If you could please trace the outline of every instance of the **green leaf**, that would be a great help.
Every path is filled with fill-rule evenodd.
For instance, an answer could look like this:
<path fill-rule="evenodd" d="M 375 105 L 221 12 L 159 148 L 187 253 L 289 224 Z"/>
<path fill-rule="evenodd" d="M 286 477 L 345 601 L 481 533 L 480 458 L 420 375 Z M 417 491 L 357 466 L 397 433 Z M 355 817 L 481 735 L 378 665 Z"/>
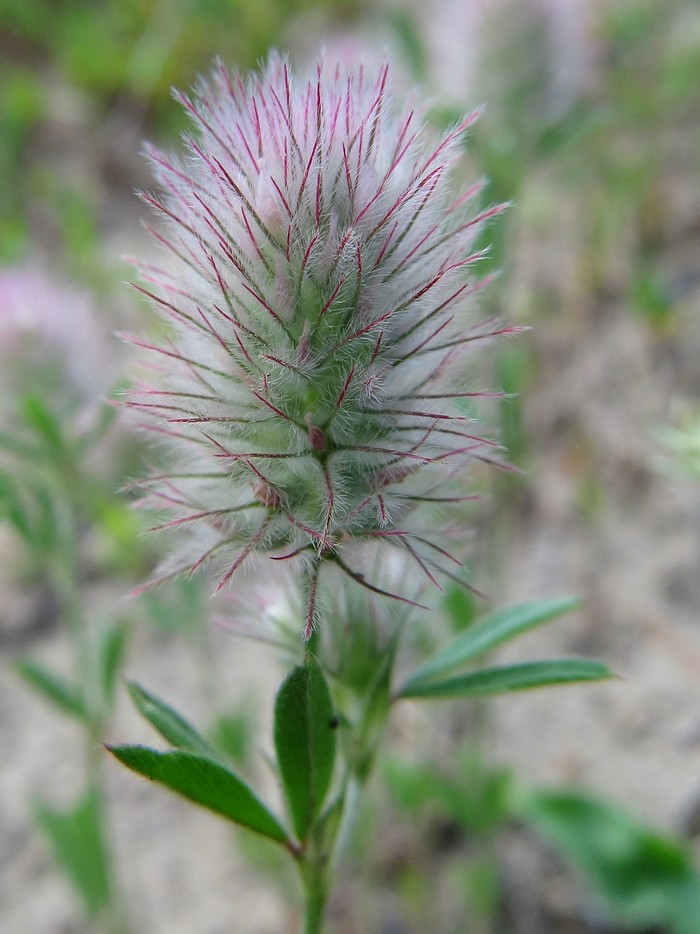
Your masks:
<path fill-rule="evenodd" d="M 135 772 L 158 783 L 191 801 L 233 822 L 282 844 L 289 843 L 287 834 L 277 819 L 255 795 L 248 785 L 232 771 L 205 756 L 182 750 L 162 752 L 147 747 L 135 745 L 106 746 L 118 760 Z"/>
<path fill-rule="evenodd" d="M 490 613 L 471 626 L 454 640 L 411 674 L 400 692 L 403 697 L 406 691 L 426 681 L 443 675 L 449 671 L 470 661 L 528 630 L 543 624 L 579 606 L 578 598 L 565 597 L 524 603 Z"/>
<path fill-rule="evenodd" d="M 116 620 L 102 627 L 98 635 L 97 652 L 101 694 L 108 708 L 111 707 L 114 696 L 116 681 L 123 660 L 128 632 L 128 623 L 124 620 Z"/>
<path fill-rule="evenodd" d="M 77 890 L 84 904 L 86 913 L 91 920 L 97 917 L 111 904 L 111 894 L 109 860 L 102 828 L 100 801 L 96 792 L 90 789 L 71 809 L 61 812 L 41 803 L 35 808 L 35 818 L 38 825 L 48 839 L 56 861 L 69 878 Z"/>
<path fill-rule="evenodd" d="M 134 703 L 139 711 L 163 737 L 173 746 L 217 759 L 218 757 L 213 748 L 209 743 L 190 723 L 171 707 L 133 682 L 128 682 L 127 688 Z"/>
<path fill-rule="evenodd" d="M 18 533 L 27 543 L 31 544 L 33 537 L 32 522 L 18 482 L 9 472 L 0 471 L 0 513 L 4 515 Z"/>
<path fill-rule="evenodd" d="M 583 681 L 595 681 L 613 677 L 613 673 L 603 664 L 593 661 L 574 659 L 562 659 L 550 661 L 538 661 L 481 670 L 441 681 L 435 681 L 405 686 L 399 694 L 399 698 L 417 698 L 440 699 L 488 695 Z"/>
<path fill-rule="evenodd" d="M 384 782 L 394 803 L 414 819 L 421 813 L 439 814 L 458 824 L 470 835 L 492 836 L 511 816 L 509 808 L 511 775 L 507 770 L 487 768 L 479 751 L 468 746 L 456 751 L 449 765 L 449 770 L 445 770 L 432 761 L 412 763 L 396 758 L 387 759 L 382 764 Z"/>
<path fill-rule="evenodd" d="M 451 624 L 454 633 L 459 633 L 470 627 L 475 621 L 476 600 L 471 592 L 460 586 L 454 586 L 448 587 L 441 605 Z"/>
<path fill-rule="evenodd" d="M 56 707 L 69 715 L 84 719 L 87 714 L 81 697 L 75 687 L 71 685 L 61 676 L 45 668 L 38 663 L 28 658 L 21 658 L 15 662 L 14 666 L 17 673 L 43 697 Z"/>
<path fill-rule="evenodd" d="M 69 546 L 74 530 L 69 516 L 69 505 L 67 501 L 62 502 L 46 486 L 38 485 L 34 491 L 34 496 L 38 514 L 35 522 L 33 534 L 35 546 L 41 548 L 46 554 L 51 553 L 54 548 Z"/>
<path fill-rule="evenodd" d="M 334 797 L 320 816 L 318 824 L 321 836 L 332 842 L 336 839 L 338 830 L 339 830 L 345 806 L 345 795 L 341 793 Z"/>
<path fill-rule="evenodd" d="M 581 873 L 597 896 L 607 907 L 617 922 L 636 929 L 661 927 L 675 934 L 694 934 L 700 930 L 700 878 L 694 868 L 690 856 L 676 841 L 647 827 L 618 805 L 573 791 L 534 790 L 523 794 L 515 804 L 517 816 L 528 823 L 538 835 L 551 844 Z"/>
<path fill-rule="evenodd" d="M 336 747 L 333 706 L 328 688 L 320 668 L 314 660 L 309 660 L 302 666 L 295 667 L 283 683 L 276 697 L 274 720 L 274 739 L 278 762 L 295 832 L 302 842 L 306 839 L 311 825 L 321 809 L 331 781 Z"/>
<path fill-rule="evenodd" d="M 61 455 L 65 449 L 65 442 L 61 433 L 59 421 L 43 399 L 39 395 L 32 393 L 26 393 L 20 399 L 21 410 L 27 423 L 32 427 L 40 438 L 46 442 L 49 450 L 55 455 Z"/>

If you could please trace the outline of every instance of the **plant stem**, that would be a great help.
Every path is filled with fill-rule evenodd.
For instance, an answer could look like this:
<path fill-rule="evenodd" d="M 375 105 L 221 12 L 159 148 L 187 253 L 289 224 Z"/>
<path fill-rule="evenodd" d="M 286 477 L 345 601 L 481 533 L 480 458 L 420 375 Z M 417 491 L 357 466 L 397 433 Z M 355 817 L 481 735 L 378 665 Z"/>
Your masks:
<path fill-rule="evenodd" d="M 314 830 L 308 842 L 307 848 L 300 863 L 300 868 L 305 897 L 305 915 L 304 934 L 321 934 L 324 915 L 329 893 L 329 870 L 330 866 L 329 851 L 333 843 L 325 837 L 322 825 L 318 824 Z"/>
<path fill-rule="evenodd" d="M 344 715 L 344 722 L 351 726 L 344 747 L 344 771 L 337 798 L 316 821 L 302 850 L 297 856 L 305 898 L 305 917 L 304 934 L 321 934 L 325 910 L 340 863 L 349 845 L 359 813 L 362 793 L 371 774 L 376 752 L 384 732 L 391 707 L 390 691 L 391 677 L 398 641 L 397 633 L 382 653 L 373 655 L 370 678 L 361 690 L 352 690 L 337 709 Z M 319 633 L 315 630 L 306 644 L 307 656 L 318 655 L 321 645 Z"/>
<path fill-rule="evenodd" d="M 300 865 L 305 894 L 305 919 L 304 934 L 321 934 L 327 901 L 340 863 L 347 849 L 358 817 L 362 793 L 369 777 L 377 741 L 382 732 L 389 710 L 388 706 L 381 705 L 380 725 L 377 721 L 377 708 L 370 704 L 363 713 L 359 727 L 355 752 L 357 759 L 347 767 L 340 800 L 341 812 L 337 822 L 330 834 L 324 833 L 322 827 L 317 828 L 318 833 L 313 835 Z"/>
<path fill-rule="evenodd" d="M 318 887 L 314 885 L 310 885 L 306 892 L 305 917 L 304 934 L 321 934 L 323 924 L 323 920 L 327 899 L 327 893 L 324 887 Z"/>
<path fill-rule="evenodd" d="M 87 709 L 87 715 L 83 723 L 85 750 L 85 775 L 87 786 L 95 797 L 98 839 L 109 895 L 103 916 L 93 923 L 96 934 L 127 934 L 128 926 L 116 888 L 115 874 L 109 844 L 108 824 L 105 806 L 102 745 L 105 712 L 96 693 L 100 688 L 95 668 L 96 660 L 90 645 L 90 632 L 86 624 L 85 608 L 79 584 L 79 566 L 75 520 L 70 543 L 53 567 L 53 579 L 61 604 L 61 612 L 70 640 L 73 657 L 73 677 L 82 690 L 82 697 Z"/>

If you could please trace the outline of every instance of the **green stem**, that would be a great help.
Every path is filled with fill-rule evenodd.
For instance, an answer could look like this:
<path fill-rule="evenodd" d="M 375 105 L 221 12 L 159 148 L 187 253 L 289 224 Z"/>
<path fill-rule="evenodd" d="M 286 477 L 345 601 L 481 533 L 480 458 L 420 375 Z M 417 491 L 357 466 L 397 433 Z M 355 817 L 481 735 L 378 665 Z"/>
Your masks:
<path fill-rule="evenodd" d="M 75 528 L 70 544 L 53 567 L 53 579 L 61 605 L 61 614 L 67 629 L 72 651 L 74 677 L 83 689 L 88 715 L 84 725 L 85 755 L 85 768 L 87 785 L 96 797 L 99 832 L 110 894 L 110 902 L 103 917 L 94 924 L 95 934 L 126 934 L 128 926 L 117 896 L 115 877 L 108 840 L 108 826 L 104 798 L 102 739 L 104 730 L 104 711 L 100 710 L 94 693 L 98 688 L 96 673 L 92 670 L 95 663 L 90 644 L 90 633 L 86 624 L 85 611 L 79 583 L 79 566 L 76 541 Z"/>
<path fill-rule="evenodd" d="M 304 934 L 321 934 L 327 899 L 327 892 L 324 886 L 310 884 L 307 888 L 306 892 L 305 913 Z"/>
<path fill-rule="evenodd" d="M 326 906 L 330 889 L 330 864 L 329 853 L 332 848 L 333 842 L 324 831 L 323 823 L 319 822 L 313 830 L 299 864 L 304 891 L 305 913 L 304 934 L 321 934 Z"/>
<path fill-rule="evenodd" d="M 346 724 L 353 724 L 344 744 L 345 755 L 344 772 L 338 797 L 317 821 L 297 858 L 305 897 L 305 915 L 304 934 L 322 934 L 323 920 L 333 882 L 352 836 L 359 812 L 362 793 L 371 773 L 377 749 L 383 735 L 391 707 L 390 692 L 391 676 L 398 639 L 398 632 L 383 652 L 372 657 L 373 672 L 362 690 L 351 690 L 340 705 Z M 319 632 L 313 632 L 306 646 L 307 655 L 319 655 L 322 646 Z"/>
<path fill-rule="evenodd" d="M 343 785 L 341 802 L 342 811 L 334 830 L 326 836 L 319 827 L 318 840 L 313 835 L 300 866 L 305 894 L 305 919 L 304 934 L 321 934 L 326 906 L 339 865 L 347 849 L 358 817 L 362 793 L 370 774 L 376 746 L 389 712 L 389 705 L 382 705 L 382 723 L 378 724 L 377 709 L 370 704 L 365 710 L 358 729 L 355 761 L 349 764 Z"/>
<path fill-rule="evenodd" d="M 304 850 L 299 857 L 299 867 L 305 896 L 305 913 L 304 934 L 321 934 L 325 911 L 339 863 L 345 850 L 357 817 L 359 801 L 364 782 L 349 770 L 346 774 L 340 798 L 335 805 L 340 813 L 331 819 L 326 811 L 326 818 L 316 825 Z"/>

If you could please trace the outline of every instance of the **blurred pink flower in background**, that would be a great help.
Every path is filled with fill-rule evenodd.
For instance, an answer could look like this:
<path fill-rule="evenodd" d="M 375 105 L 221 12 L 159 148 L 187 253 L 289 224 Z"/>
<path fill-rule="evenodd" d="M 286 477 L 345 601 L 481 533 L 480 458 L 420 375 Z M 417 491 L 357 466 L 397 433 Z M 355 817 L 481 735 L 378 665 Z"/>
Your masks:
<path fill-rule="evenodd" d="M 115 372 L 114 359 L 105 334 L 100 327 L 89 292 L 52 276 L 36 265 L 0 268 L 0 384 L 4 398 L 0 411 L 6 409 L 10 397 L 26 393 L 44 394 L 53 409 L 72 412 L 94 406 L 108 389 Z"/>

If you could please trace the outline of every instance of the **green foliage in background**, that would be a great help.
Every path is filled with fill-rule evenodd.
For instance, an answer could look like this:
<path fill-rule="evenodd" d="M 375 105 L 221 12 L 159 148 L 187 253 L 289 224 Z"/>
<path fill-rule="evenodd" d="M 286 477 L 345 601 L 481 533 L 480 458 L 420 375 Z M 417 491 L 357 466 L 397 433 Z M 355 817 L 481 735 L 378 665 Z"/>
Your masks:
<path fill-rule="evenodd" d="M 318 28 L 358 17 L 362 0 L 254 0 L 59 0 L 55 3 L 0 0 L 0 167 L 3 183 L 0 193 L 0 264 L 20 260 L 47 231 L 38 216 L 50 217 L 50 227 L 67 264 L 85 279 L 100 278 L 94 264 L 104 262 L 99 253 L 99 192 L 86 191 L 83 183 L 63 176 L 55 154 L 45 150 L 52 145 L 52 128 L 64 122 L 74 137 L 76 150 L 94 146 L 97 138 L 130 126 L 137 135 L 175 138 L 184 127 L 182 110 L 171 98 L 171 87 L 188 88 L 217 56 L 246 72 L 264 58 L 272 47 L 285 47 L 287 32 L 306 17 Z"/>
<path fill-rule="evenodd" d="M 48 840 L 57 862 L 67 875 L 84 905 L 86 917 L 93 922 L 109 911 L 113 896 L 110 860 L 107 843 L 104 837 L 104 823 L 102 819 L 100 797 L 96 789 L 90 787 L 71 808 L 58 810 L 45 804 L 37 804 L 34 818 Z"/>
<path fill-rule="evenodd" d="M 384 760 L 383 771 L 393 807 L 411 816 L 421 837 L 430 839 L 431 828 L 452 826 L 455 843 L 449 854 L 434 854 L 451 865 L 454 878 L 465 882 L 473 876 L 481 880 L 486 873 L 491 882 L 486 888 L 489 898 L 484 901 L 484 891 L 468 885 L 463 890 L 465 916 L 486 919 L 488 931 L 500 932 L 506 894 L 499 857 L 499 840 L 506 834 L 524 830 L 534 833 L 584 882 L 589 898 L 609 920 L 634 933 L 658 928 L 669 934 L 694 934 L 700 927 L 700 878 L 689 849 L 671 836 L 653 829 L 620 805 L 582 790 L 522 786 L 510 769 L 488 767 L 478 747 L 468 743 L 459 749 L 450 768 L 426 761 L 415 764 L 390 756 Z M 456 886 L 453 896 L 458 905 L 459 890 Z"/>
<path fill-rule="evenodd" d="M 671 934 L 693 934 L 700 929 L 700 876 L 694 867 L 689 849 L 667 835 L 662 834 L 645 825 L 619 805 L 579 791 L 535 789 L 516 797 L 515 813 L 570 863 L 583 877 L 593 893 L 607 909 L 613 919 L 632 930 L 643 930 L 658 925 Z"/>
<path fill-rule="evenodd" d="M 358 7 L 352 0 L 343 0 L 340 4 L 326 0 L 288 0 L 283 4 L 270 0 L 154 0 L 64 0 L 56 3 L 27 4 L 21 0 L 0 0 L 0 24 L 3 42 L 16 50 L 14 54 L 52 65 L 61 78 L 108 103 L 118 95 L 129 94 L 138 105 L 169 112 L 170 87 L 187 86 L 215 54 L 245 70 L 253 68 L 282 37 L 286 27 L 305 13 L 327 10 L 338 16 L 351 16 Z"/>
<path fill-rule="evenodd" d="M 508 308 L 515 318 L 575 317 L 613 294 L 660 340 L 673 334 L 686 286 L 665 273 L 661 254 L 675 234 L 669 231 L 668 183 L 678 168 L 668 145 L 679 146 L 684 165 L 698 166 L 700 35 L 692 25 L 697 2 L 629 0 L 603 6 L 599 30 L 601 68 L 597 85 L 557 111 L 541 106 L 543 36 L 537 22 L 504 37 L 483 65 L 479 97 L 490 104 L 469 142 L 470 153 L 488 180 L 483 202 L 514 201 L 518 206 L 483 235 L 493 248 L 482 269 L 506 269 L 521 224 L 528 237 L 555 228 L 562 202 L 574 203 L 581 297 L 573 307 L 535 282 L 524 307 Z M 362 13 L 360 0 L 62 0 L 52 3 L 0 0 L 0 263 L 16 262 L 35 248 L 35 238 L 79 277 L 108 287 L 115 273 L 101 268 L 101 237 L 109 223 L 100 193 L 58 170 L 51 146 L 63 90 L 84 113 L 75 132 L 75 150 L 93 145 L 92 131 L 110 132 L 110 119 L 123 114 L 144 136 L 173 138 L 181 127 L 180 110 L 171 103 L 170 86 L 187 87 L 216 55 L 245 71 L 279 45 L 299 22 L 347 23 Z M 441 650 L 433 631 L 411 634 L 423 661 L 389 688 L 394 652 L 377 643 L 372 627 L 353 629 L 354 646 L 325 671 L 306 663 L 294 670 L 278 695 L 273 731 L 286 814 L 278 816 L 256 796 L 251 751 L 260 737 L 249 711 L 225 711 L 202 733 L 164 702 L 135 685 L 130 690 L 135 705 L 174 749 L 164 752 L 132 746 L 112 750 L 131 768 L 267 838 L 276 872 L 287 849 L 317 833 L 324 843 L 335 833 L 339 760 L 349 751 L 358 770 L 369 771 L 377 738 L 353 748 L 351 739 L 369 723 L 333 717 L 334 700 L 366 691 L 374 728 L 392 704 L 417 699 L 461 698 L 609 675 L 607 668 L 589 660 L 545 660 L 513 666 L 474 667 L 481 654 L 573 607 L 570 601 L 507 608 L 480 619 L 471 595 L 450 587 L 443 601 L 453 639 Z M 410 764 L 388 757 L 382 766 L 395 807 L 417 819 L 427 811 L 478 844 L 456 867 L 453 883 L 478 918 L 495 918 L 503 895 L 493 840 L 516 820 L 531 828 L 573 867 L 612 920 L 635 931 L 662 924 L 673 934 L 695 934 L 700 928 L 700 882 L 686 849 L 608 802 L 574 791 L 521 790 L 508 770 L 492 769 L 474 748 L 459 749 L 449 773 L 432 763 Z M 12 527 L 24 555 L 25 586 L 49 577 L 68 605 L 86 575 L 83 550 L 88 529 L 99 543 L 98 575 L 138 576 L 154 557 L 138 537 L 138 521 L 112 491 L 116 478 L 90 476 L 86 456 L 110 423 L 108 411 L 91 437 L 68 437 L 48 398 L 35 393 L 18 400 L 22 430 L 0 435 L 0 520 Z M 65 673 L 25 656 L 15 666 L 22 679 L 57 711 L 84 727 L 94 746 L 111 712 L 129 625 L 116 620 L 89 620 L 90 638 L 82 641 L 74 670 Z M 115 893 L 99 791 L 90 781 L 63 811 L 37 802 L 35 818 L 92 920 L 103 916 Z M 509 395 L 497 404 L 502 436 L 514 464 L 527 465 L 529 453 L 522 415 L 529 389 L 537 384 L 540 362 L 524 341 L 497 350 L 491 381 Z M 144 597 L 145 612 L 160 630 L 195 640 L 204 597 L 200 583 L 188 582 Z M 417 81 L 430 77 L 425 41 L 410 14 L 394 9 L 386 16 L 406 62 Z M 700 477 L 700 434 L 695 418 L 661 436 L 686 475 Z M 404 898 L 429 904 L 430 884 L 414 864 L 405 870 Z M 482 299 L 487 307 L 501 313 L 510 281 L 508 273 Z M 442 127 L 462 115 L 460 108 L 437 106 L 431 116 Z M 377 659 L 386 662 L 379 682 L 369 678 Z"/>

